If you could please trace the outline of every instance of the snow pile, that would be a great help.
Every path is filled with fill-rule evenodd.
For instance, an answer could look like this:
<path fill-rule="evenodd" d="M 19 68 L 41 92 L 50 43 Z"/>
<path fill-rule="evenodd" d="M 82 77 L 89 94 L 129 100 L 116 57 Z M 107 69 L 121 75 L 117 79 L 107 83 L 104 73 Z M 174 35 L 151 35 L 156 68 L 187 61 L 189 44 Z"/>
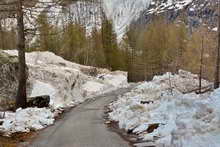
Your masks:
<path fill-rule="evenodd" d="M 85 66 L 70 62 L 50 52 L 32 52 L 30 53 L 26 53 L 26 59 L 29 70 L 29 80 L 34 84 L 30 89 L 31 97 L 42 95 L 50 95 L 51 100 L 50 103 L 52 107 L 56 109 L 62 107 L 67 107 L 76 105 L 84 101 L 89 98 L 94 97 L 114 89 L 122 87 L 127 86 L 126 73 L 121 71 L 113 72 L 106 70 L 100 69 L 96 69 L 99 74 L 97 77 L 91 76 L 82 71 L 88 71 L 93 70 L 94 67 Z M 17 55 L 17 51 L 13 50 L 5 51 L 11 55 Z"/>
<path fill-rule="evenodd" d="M 52 85 L 36 80 L 33 85 L 33 89 L 31 93 L 31 97 L 36 97 L 40 95 L 50 95 L 50 104 L 52 107 L 55 103 L 55 98 L 54 100 L 56 92 L 56 91 Z"/>
<path fill-rule="evenodd" d="M 153 80 L 149 82 L 145 82 L 135 88 L 130 92 L 122 96 L 115 102 L 108 106 L 113 110 L 109 115 L 110 119 L 119 122 L 119 127 L 126 130 L 130 130 L 134 133 L 138 134 L 140 138 L 146 141 L 155 142 L 157 146 L 174 147 L 205 147 L 209 146 L 216 147 L 220 146 L 220 109 L 219 111 L 220 103 L 220 89 L 213 92 L 199 95 L 194 93 L 182 94 L 192 88 L 197 88 L 198 84 L 198 80 L 197 76 L 181 70 L 178 75 L 172 75 L 168 73 L 161 76 L 155 76 Z M 203 86 L 209 85 L 208 81 L 203 80 Z"/>
<path fill-rule="evenodd" d="M 52 107 L 56 109 L 62 107 L 67 107 L 73 103 L 76 105 L 82 102 L 87 98 L 83 94 L 82 86 L 85 82 L 93 79 L 86 75 L 81 72 L 81 69 L 88 69 L 91 67 L 84 66 L 67 61 L 51 52 L 33 52 L 29 53 L 26 53 L 26 59 L 29 70 L 29 79 L 33 85 L 30 89 L 31 96 L 42 95 L 49 95 L 51 99 L 50 103 Z M 12 50 L 6 52 L 11 55 L 17 55 L 17 51 Z"/>
<path fill-rule="evenodd" d="M 99 74 L 97 77 L 97 81 L 89 81 L 82 85 L 83 88 L 82 88 L 84 92 L 84 96 L 88 96 L 90 97 L 95 95 L 95 96 L 111 91 L 118 89 L 116 88 L 121 88 L 129 86 L 129 84 L 127 82 L 127 74 L 125 72 L 119 71 L 115 71 L 117 72 L 110 72 L 103 74 Z"/>
<path fill-rule="evenodd" d="M 6 132 L 5 136 L 6 135 L 10 135 L 11 133 L 20 132 L 29 132 L 32 130 L 39 130 L 45 128 L 45 127 L 53 124 L 54 122 L 54 116 L 52 112 L 48 109 L 44 108 L 29 108 L 25 109 L 19 109 L 14 113 L 6 112 L 5 117 L 4 119 L 0 120 L 0 121 L 4 121 L 3 122 L 2 126 L 0 126 L 0 132 Z"/>
<path fill-rule="evenodd" d="M 128 86 L 127 79 L 127 74 L 125 72 L 117 71 L 115 72 L 104 74 L 102 74 L 98 75 L 99 79 L 102 79 L 104 83 L 106 83 L 113 86 L 113 87 L 117 88 L 122 87 L 124 87 Z"/>

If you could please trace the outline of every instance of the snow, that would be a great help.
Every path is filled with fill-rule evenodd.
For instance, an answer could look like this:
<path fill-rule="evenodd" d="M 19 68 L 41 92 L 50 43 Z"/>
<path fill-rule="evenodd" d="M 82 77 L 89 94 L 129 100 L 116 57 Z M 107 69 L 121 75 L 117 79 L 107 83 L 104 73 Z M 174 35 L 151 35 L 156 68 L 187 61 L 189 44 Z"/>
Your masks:
<path fill-rule="evenodd" d="M 211 30 L 217 32 L 218 31 L 218 27 L 216 27 Z"/>
<path fill-rule="evenodd" d="M 56 91 L 54 87 L 52 87 L 52 85 L 42 82 L 36 80 L 34 84 L 33 83 L 33 87 L 31 95 L 29 96 L 34 97 L 41 95 L 49 95 L 51 99 L 50 100 L 50 105 L 53 105 L 54 103 L 55 95 Z"/>
<path fill-rule="evenodd" d="M 114 87 L 124 87 L 128 86 L 127 79 L 127 74 L 123 73 L 125 72 L 116 71 L 116 72 L 110 74 L 98 75 L 99 78 L 100 76 L 103 80 L 103 82 L 113 86 Z"/>
<path fill-rule="evenodd" d="M 10 135 L 11 133 L 20 132 L 29 132 L 32 130 L 39 130 L 45 128 L 45 127 L 53 124 L 54 122 L 54 116 L 52 112 L 48 109 L 44 108 L 28 108 L 26 109 L 19 109 L 15 112 L 17 113 L 6 112 L 6 115 L 4 119 L 3 120 L 3 124 L 4 125 L 0 126 L 0 132 L 6 132 L 5 136 L 6 135 Z"/>
<path fill-rule="evenodd" d="M 85 91 L 86 95 L 93 95 L 97 93 L 102 92 L 103 89 L 104 91 L 105 85 L 97 82 L 91 81 L 89 81 L 85 83 L 82 87 L 83 90 Z"/>
<path fill-rule="evenodd" d="M 142 11 L 147 9 L 151 1 L 152 0 L 103 0 L 104 6 L 103 5 L 106 14 L 109 19 L 113 20 L 114 27 L 119 40 L 121 40 L 126 31 L 127 27 L 131 24 L 131 22 L 137 19 L 141 13 Z"/>
<path fill-rule="evenodd" d="M 183 9 L 183 8 L 193 2 L 192 0 L 172 0 L 164 1 L 164 2 L 152 0 L 151 5 L 155 7 L 149 8 L 147 12 L 148 14 L 157 13 L 157 14 L 165 12 L 167 10 L 177 10 L 175 11 L 179 10 Z M 189 9 L 192 10 L 194 9 Z"/>
<path fill-rule="evenodd" d="M 110 119 L 118 122 L 121 129 L 130 130 L 137 134 L 142 140 L 155 142 L 160 147 L 205 147 L 209 146 L 216 147 L 220 146 L 220 109 L 219 111 L 220 103 L 220 89 L 209 93 L 199 95 L 192 93 L 183 94 L 183 92 L 189 91 L 198 87 L 198 78 L 197 76 L 185 71 L 179 71 L 179 74 L 171 75 L 173 74 L 168 73 L 161 76 L 155 76 L 153 80 L 149 82 L 144 82 L 140 85 L 136 87 L 131 91 L 122 96 L 115 102 L 108 106 L 113 110 L 109 115 Z M 158 124 L 160 126 L 151 133 L 147 133 L 148 126 L 153 124 Z M 203 79 L 203 86 L 209 85 L 211 84 Z M 155 139 L 156 136 L 159 139 Z"/>

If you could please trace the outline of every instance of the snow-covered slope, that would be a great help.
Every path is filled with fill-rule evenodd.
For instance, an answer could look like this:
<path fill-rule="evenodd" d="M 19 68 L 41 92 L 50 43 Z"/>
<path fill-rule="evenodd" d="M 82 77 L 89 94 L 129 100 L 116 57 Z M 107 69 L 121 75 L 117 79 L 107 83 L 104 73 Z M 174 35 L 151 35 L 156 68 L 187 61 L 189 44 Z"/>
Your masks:
<path fill-rule="evenodd" d="M 152 0 L 103 0 L 104 4 L 104 9 L 106 14 L 109 19 L 113 20 L 114 26 L 115 26 L 115 30 L 119 38 L 123 38 L 122 37 L 126 31 L 127 28 L 133 20 L 137 19 L 142 11 L 147 9 L 151 1 Z"/>
<path fill-rule="evenodd" d="M 188 20 L 190 25 L 196 25 L 202 23 L 202 20 L 207 23 L 208 22 L 211 26 L 213 28 L 217 26 L 216 22 L 216 18 L 217 14 L 216 7 L 217 0 L 159 0 L 100 0 L 104 4 L 100 6 L 99 0 L 93 2 L 87 1 L 82 1 L 72 2 L 62 6 L 58 5 L 51 5 L 52 0 L 39 0 L 48 3 L 44 4 L 40 3 L 36 4 L 37 9 L 33 7 L 34 11 L 25 10 L 27 17 L 25 17 L 25 24 L 27 28 L 32 28 L 32 29 L 36 27 L 36 19 L 41 12 L 48 12 L 49 19 L 50 23 L 59 25 L 64 24 L 64 25 L 71 21 L 79 23 L 83 25 L 87 28 L 88 32 L 91 32 L 91 29 L 96 26 L 100 27 L 102 14 L 102 9 L 103 9 L 107 17 L 113 21 L 114 27 L 119 39 L 121 39 L 125 33 L 128 26 L 132 23 L 137 24 L 148 23 L 152 15 L 165 15 L 170 20 L 175 20 L 179 16 L 183 14 Z M 4 24 L 14 26 L 16 21 L 13 19 L 7 19 L 5 23 L 1 23 Z"/>
<path fill-rule="evenodd" d="M 220 105 L 220 88 L 214 91 L 199 95 L 192 93 L 183 94 L 183 91 L 189 91 L 198 87 L 198 76 L 189 73 L 181 70 L 178 75 L 171 75 L 168 73 L 161 76 L 155 76 L 153 80 L 149 82 L 144 82 L 135 88 L 130 92 L 122 96 L 115 102 L 110 105 L 112 111 L 109 115 L 111 119 L 119 123 L 120 128 L 127 130 L 136 134 L 144 141 L 153 143 L 158 147 L 220 147 L 220 113 L 219 109 Z M 209 85 L 209 82 L 203 80 L 203 86 Z"/>
<path fill-rule="evenodd" d="M 164 16 L 171 21 L 176 20 L 179 16 L 183 16 L 188 19 L 188 26 L 193 27 L 200 25 L 198 24 L 204 23 L 208 24 L 211 28 L 215 28 L 217 25 L 217 13 L 216 8 L 217 4 L 217 0 L 103 0 L 104 4 L 104 8 L 105 12 L 109 19 L 112 19 L 115 27 L 115 30 L 120 40 L 126 31 L 126 29 L 130 24 L 134 24 L 136 28 L 140 28 L 139 25 L 145 25 L 150 21 L 153 16 L 158 15 Z"/>
<path fill-rule="evenodd" d="M 170 0 L 164 1 L 152 0 L 150 4 L 150 8 L 146 11 L 149 13 L 160 13 L 165 12 L 165 11 L 174 9 L 175 10 L 180 10 L 184 8 L 186 6 L 190 4 L 193 0 Z"/>
<path fill-rule="evenodd" d="M 207 24 L 211 28 L 215 28 L 217 25 L 217 17 L 218 13 L 217 8 L 217 0 L 152 0 L 148 9 L 145 10 L 134 24 L 138 25 L 141 24 L 145 24 L 149 22 L 153 16 L 165 16 L 166 19 L 170 21 L 174 21 L 178 19 L 178 17 L 181 18 L 180 21 L 183 21 L 183 18 L 187 20 L 188 21 L 184 21 L 185 23 L 189 25 L 190 29 L 195 28 L 201 24 Z"/>

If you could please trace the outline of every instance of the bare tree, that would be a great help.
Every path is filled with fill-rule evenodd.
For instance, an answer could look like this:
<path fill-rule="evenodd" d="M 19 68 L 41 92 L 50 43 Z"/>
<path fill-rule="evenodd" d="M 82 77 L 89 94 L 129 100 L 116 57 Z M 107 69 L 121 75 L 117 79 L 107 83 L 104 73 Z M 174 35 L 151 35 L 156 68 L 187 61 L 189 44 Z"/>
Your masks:
<path fill-rule="evenodd" d="M 26 83 L 27 83 L 26 79 L 27 75 L 26 76 L 26 71 L 25 50 L 25 41 L 24 24 L 24 19 L 23 4 L 23 0 L 18 0 L 17 3 L 17 26 L 18 40 L 17 47 L 18 51 L 19 65 L 19 82 L 17 94 L 16 99 L 16 108 L 25 108 L 27 104 L 26 101 L 27 101 L 26 90 Z"/>
<path fill-rule="evenodd" d="M 219 88 L 219 82 L 220 78 L 219 80 L 220 66 L 220 0 L 219 0 L 218 5 L 218 12 L 219 10 L 218 18 L 218 46 L 217 51 L 216 66 L 215 76 L 214 87 L 215 89 Z"/>
<path fill-rule="evenodd" d="M 204 35 L 202 36 L 201 49 L 200 63 L 199 81 L 199 93 L 203 92 L 202 91 L 202 79 L 203 67 L 203 63 L 204 49 Z"/>

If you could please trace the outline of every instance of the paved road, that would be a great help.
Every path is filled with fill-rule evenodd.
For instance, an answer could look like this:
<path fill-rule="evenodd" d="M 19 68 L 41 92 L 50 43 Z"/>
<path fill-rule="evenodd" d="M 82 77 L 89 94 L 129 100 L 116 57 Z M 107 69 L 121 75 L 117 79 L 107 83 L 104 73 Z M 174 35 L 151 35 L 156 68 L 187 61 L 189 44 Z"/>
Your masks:
<path fill-rule="evenodd" d="M 32 145 L 28 146 L 35 147 L 129 147 L 129 144 L 124 140 L 117 134 L 109 130 L 104 123 L 103 116 L 104 111 L 103 109 L 105 105 L 116 99 L 116 96 L 128 92 L 129 88 L 127 89 L 120 89 L 113 92 L 108 93 L 102 96 L 100 96 L 94 101 L 90 101 L 86 102 L 75 108 L 66 114 L 64 118 L 55 123 L 55 125 L 46 129 L 41 132 L 37 139 L 33 141 Z"/>

